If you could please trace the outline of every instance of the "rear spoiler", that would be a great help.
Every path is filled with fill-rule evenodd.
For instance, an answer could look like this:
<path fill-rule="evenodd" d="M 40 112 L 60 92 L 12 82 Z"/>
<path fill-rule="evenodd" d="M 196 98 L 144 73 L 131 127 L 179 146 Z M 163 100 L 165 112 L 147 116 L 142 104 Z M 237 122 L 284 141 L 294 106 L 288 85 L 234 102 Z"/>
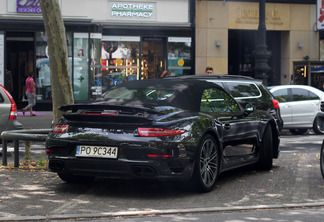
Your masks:
<path fill-rule="evenodd" d="M 144 107 L 125 106 L 113 105 L 90 104 L 71 104 L 73 105 L 68 105 L 60 106 L 58 109 L 63 112 L 70 112 L 74 113 L 78 112 L 95 111 L 102 112 L 106 110 L 109 111 L 113 111 L 111 110 L 118 111 L 132 113 L 141 113 L 145 112 L 153 114 L 157 114 L 160 113 L 156 110 L 152 108 Z"/>

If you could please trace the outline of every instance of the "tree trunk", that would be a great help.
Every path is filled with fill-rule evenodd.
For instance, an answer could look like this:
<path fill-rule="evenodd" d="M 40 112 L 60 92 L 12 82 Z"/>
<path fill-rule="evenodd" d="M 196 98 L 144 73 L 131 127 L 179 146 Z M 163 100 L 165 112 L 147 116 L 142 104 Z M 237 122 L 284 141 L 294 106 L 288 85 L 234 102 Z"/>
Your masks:
<path fill-rule="evenodd" d="M 52 93 L 53 113 L 53 118 L 55 124 L 62 115 L 62 112 L 58 110 L 58 106 L 74 103 L 72 87 L 69 67 L 67 46 L 65 29 L 58 0 L 39 0 L 42 12 L 45 28 L 47 40 L 49 56 L 50 68 L 50 76 Z"/>

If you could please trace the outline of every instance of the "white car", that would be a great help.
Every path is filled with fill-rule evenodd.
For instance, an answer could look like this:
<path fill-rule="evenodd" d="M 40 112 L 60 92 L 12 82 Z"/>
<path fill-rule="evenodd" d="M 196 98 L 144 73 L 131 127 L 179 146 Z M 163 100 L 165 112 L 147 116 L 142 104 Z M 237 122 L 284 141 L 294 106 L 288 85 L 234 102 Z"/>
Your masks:
<path fill-rule="evenodd" d="M 11 130 L 15 130 L 22 129 L 23 127 L 21 123 L 17 120 L 17 108 L 16 104 L 14 100 L 8 91 L 1 85 L 0 86 L 0 136 L 3 131 Z M 0 137 L 0 143 L 2 142 L 1 135 Z"/>
<path fill-rule="evenodd" d="M 270 91 L 273 95 L 279 102 L 280 110 L 283 121 L 283 129 L 289 129 L 293 134 L 297 135 L 301 135 L 308 131 L 308 129 L 312 129 L 317 134 L 324 134 L 324 128 L 322 122 L 317 116 L 318 113 L 323 113 L 320 108 L 321 104 L 324 105 L 324 92 L 316 88 L 310 86 L 304 85 L 283 85 L 279 86 L 274 86 L 268 87 Z"/>

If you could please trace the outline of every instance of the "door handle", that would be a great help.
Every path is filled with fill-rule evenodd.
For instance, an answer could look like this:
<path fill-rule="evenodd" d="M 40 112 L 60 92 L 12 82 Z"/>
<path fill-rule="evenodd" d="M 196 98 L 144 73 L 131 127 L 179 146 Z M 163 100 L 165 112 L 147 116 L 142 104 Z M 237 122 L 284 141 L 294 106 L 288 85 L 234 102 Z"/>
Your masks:
<path fill-rule="evenodd" d="M 229 124 L 225 124 L 224 127 L 224 129 L 229 130 L 231 127 L 231 125 Z"/>

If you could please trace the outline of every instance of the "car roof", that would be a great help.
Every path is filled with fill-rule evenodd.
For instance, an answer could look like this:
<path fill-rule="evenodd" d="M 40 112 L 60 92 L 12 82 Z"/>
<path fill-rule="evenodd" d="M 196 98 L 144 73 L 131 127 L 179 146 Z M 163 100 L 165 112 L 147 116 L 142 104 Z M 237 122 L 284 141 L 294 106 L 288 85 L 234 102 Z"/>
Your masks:
<path fill-rule="evenodd" d="M 284 89 L 293 88 L 306 89 L 318 95 L 319 96 L 323 97 L 324 96 L 324 92 L 314 87 L 306 85 L 280 85 L 276 86 L 272 86 L 266 87 L 272 92 L 278 89 Z"/>
<path fill-rule="evenodd" d="M 216 74 L 214 75 L 186 75 L 175 77 L 169 77 L 169 79 L 173 78 L 186 79 L 191 79 L 212 80 L 225 80 L 242 81 L 252 81 L 261 82 L 261 80 L 255 79 L 251 77 L 247 76 L 237 75 L 228 75 L 226 74 L 222 75 Z"/>

